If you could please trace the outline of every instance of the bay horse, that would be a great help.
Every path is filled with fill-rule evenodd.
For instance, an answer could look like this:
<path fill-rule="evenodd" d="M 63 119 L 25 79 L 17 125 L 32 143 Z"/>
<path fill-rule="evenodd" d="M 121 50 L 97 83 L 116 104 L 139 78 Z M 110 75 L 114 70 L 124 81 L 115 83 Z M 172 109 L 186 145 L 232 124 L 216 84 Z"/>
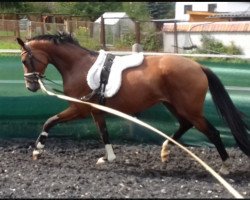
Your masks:
<path fill-rule="evenodd" d="M 224 169 L 229 156 L 222 142 L 219 131 L 207 120 L 203 113 L 203 109 L 206 93 L 210 90 L 213 100 L 218 111 L 226 121 L 239 147 L 246 155 L 250 156 L 250 143 L 248 138 L 247 125 L 243 122 L 241 113 L 237 110 L 230 97 L 219 78 L 209 69 L 190 59 L 181 56 L 173 55 L 163 55 L 161 56 L 145 56 L 143 62 L 137 67 L 127 69 L 123 72 L 121 88 L 114 96 L 106 99 L 105 106 L 113 108 L 131 115 L 142 111 L 158 103 L 163 103 L 177 119 L 179 123 L 179 129 L 171 136 L 175 140 L 180 139 L 183 134 L 191 128 L 194 127 L 205 135 L 215 146 L 223 162 L 222 163 L 221 173 L 229 173 Z M 95 62 L 100 52 L 93 51 L 83 47 L 79 43 L 71 34 L 61 33 L 52 35 L 48 34 L 44 35 L 39 35 L 24 41 L 17 37 L 17 41 L 21 47 L 21 60 L 23 64 L 25 84 L 28 90 L 35 92 L 40 88 L 38 81 L 38 77 L 43 77 L 48 64 L 54 65 L 61 75 L 63 82 L 63 91 L 65 95 L 79 99 L 84 96 L 92 92 L 86 81 L 87 74 L 91 67 Z M 69 107 L 65 110 L 51 117 L 44 123 L 43 128 L 35 144 L 33 155 L 39 155 L 44 147 L 50 129 L 58 123 L 84 118 L 91 114 L 98 128 L 106 150 L 105 156 L 99 159 L 99 163 L 107 160 L 111 161 L 116 158 L 109 140 L 108 131 L 106 125 L 104 112 L 86 105 L 78 103 L 69 102 Z M 162 144 L 161 156 L 162 162 L 167 161 L 168 156 L 167 141 Z M 98 103 L 98 97 L 94 96 L 89 102 Z"/>

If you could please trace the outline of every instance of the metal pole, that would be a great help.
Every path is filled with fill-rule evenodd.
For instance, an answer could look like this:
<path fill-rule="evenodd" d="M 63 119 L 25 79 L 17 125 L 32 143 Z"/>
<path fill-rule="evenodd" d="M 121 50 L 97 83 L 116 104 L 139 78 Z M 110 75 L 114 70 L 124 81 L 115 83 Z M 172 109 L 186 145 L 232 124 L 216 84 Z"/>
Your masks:
<path fill-rule="evenodd" d="M 140 22 L 136 21 L 135 24 L 136 40 L 136 43 L 140 44 L 141 43 L 140 40 Z"/>

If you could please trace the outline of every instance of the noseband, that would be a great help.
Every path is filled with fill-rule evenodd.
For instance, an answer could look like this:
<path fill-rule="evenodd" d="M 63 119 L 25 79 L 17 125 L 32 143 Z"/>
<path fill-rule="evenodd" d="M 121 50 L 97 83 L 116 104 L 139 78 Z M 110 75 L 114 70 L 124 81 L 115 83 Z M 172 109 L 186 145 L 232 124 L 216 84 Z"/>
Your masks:
<path fill-rule="evenodd" d="M 44 78 L 45 76 L 40 74 L 39 72 L 32 72 L 30 73 L 25 73 L 24 76 L 27 81 L 33 83 L 35 82 L 38 83 L 38 79 L 40 78 Z"/>
<path fill-rule="evenodd" d="M 44 75 L 40 74 L 42 73 L 37 72 L 34 64 L 34 60 L 35 60 L 45 65 L 47 65 L 47 64 L 38 59 L 33 55 L 29 46 L 27 45 L 26 44 L 23 48 L 25 51 L 21 53 L 21 56 L 26 53 L 28 54 L 29 60 L 28 66 L 31 67 L 32 71 L 33 72 L 27 73 L 25 73 L 24 76 L 25 77 L 27 81 L 32 82 L 38 82 L 38 78 L 44 78 Z"/>

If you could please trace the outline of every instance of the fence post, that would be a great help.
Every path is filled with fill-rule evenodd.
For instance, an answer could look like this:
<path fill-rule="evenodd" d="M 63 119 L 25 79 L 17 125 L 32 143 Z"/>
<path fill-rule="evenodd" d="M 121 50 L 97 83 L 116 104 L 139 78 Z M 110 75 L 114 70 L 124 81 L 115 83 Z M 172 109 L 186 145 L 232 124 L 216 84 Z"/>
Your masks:
<path fill-rule="evenodd" d="M 65 30 L 66 32 L 70 32 L 68 30 L 68 19 L 66 19 L 64 20 Z"/>
<path fill-rule="evenodd" d="M 52 31 L 55 33 L 57 29 L 56 22 L 56 16 L 54 15 L 52 15 L 52 23 L 53 23 L 52 27 Z"/>
<path fill-rule="evenodd" d="M 15 30 L 14 33 L 15 31 L 15 36 L 18 37 L 20 37 L 20 33 L 19 20 L 19 16 L 17 13 L 16 15 L 15 19 L 16 18 L 15 26 Z"/>
<path fill-rule="evenodd" d="M 1 25 L 4 29 L 4 23 L 5 19 L 4 18 L 4 14 L 1 14 L 2 18 L 2 23 Z"/>
<path fill-rule="evenodd" d="M 177 30 L 177 23 L 175 20 L 174 25 L 174 53 L 178 53 L 178 43 Z"/>
<path fill-rule="evenodd" d="M 41 13 L 40 21 L 41 21 L 40 25 L 41 29 L 41 34 L 44 34 L 45 32 L 44 28 L 44 24 L 43 15 Z"/>
<path fill-rule="evenodd" d="M 69 22 L 69 33 L 72 33 L 73 31 L 73 23 L 71 15 L 69 18 L 68 24 Z"/>
<path fill-rule="evenodd" d="M 140 43 L 141 43 L 140 32 L 140 23 L 139 21 L 135 21 L 135 30 L 136 42 L 137 43 L 133 44 L 132 48 L 132 52 L 142 52 L 142 47 Z"/>
<path fill-rule="evenodd" d="M 100 29 L 100 42 L 103 49 L 106 50 L 105 34 L 105 25 L 103 16 L 101 16 Z"/>
<path fill-rule="evenodd" d="M 69 20 L 72 18 L 67 18 L 66 21 L 65 25 L 66 23 L 66 30 L 68 33 L 72 33 L 72 21 Z"/>
<path fill-rule="evenodd" d="M 28 34 L 31 39 L 32 36 L 32 21 L 29 21 L 28 30 Z"/>
<path fill-rule="evenodd" d="M 91 38 L 93 38 L 93 29 L 94 25 L 93 27 L 93 22 L 88 22 L 89 33 Z"/>

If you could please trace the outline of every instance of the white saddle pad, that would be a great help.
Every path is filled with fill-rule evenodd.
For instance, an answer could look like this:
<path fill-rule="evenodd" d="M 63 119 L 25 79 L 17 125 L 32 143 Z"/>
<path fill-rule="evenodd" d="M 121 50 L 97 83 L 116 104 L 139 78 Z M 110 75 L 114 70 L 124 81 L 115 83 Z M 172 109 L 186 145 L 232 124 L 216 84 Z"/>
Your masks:
<path fill-rule="evenodd" d="M 138 53 L 134 53 L 130 55 L 124 56 L 115 56 L 111 69 L 109 76 L 108 82 L 105 90 L 104 97 L 111 97 L 118 92 L 119 89 L 121 85 L 122 79 L 122 72 L 124 69 L 134 67 L 139 65 L 143 62 L 144 56 L 142 52 Z M 100 50 L 99 56 L 93 65 L 88 72 L 87 77 L 87 82 L 89 86 L 92 90 L 99 88 L 100 84 L 100 77 L 103 65 L 105 61 L 107 54 L 104 50 Z"/>

